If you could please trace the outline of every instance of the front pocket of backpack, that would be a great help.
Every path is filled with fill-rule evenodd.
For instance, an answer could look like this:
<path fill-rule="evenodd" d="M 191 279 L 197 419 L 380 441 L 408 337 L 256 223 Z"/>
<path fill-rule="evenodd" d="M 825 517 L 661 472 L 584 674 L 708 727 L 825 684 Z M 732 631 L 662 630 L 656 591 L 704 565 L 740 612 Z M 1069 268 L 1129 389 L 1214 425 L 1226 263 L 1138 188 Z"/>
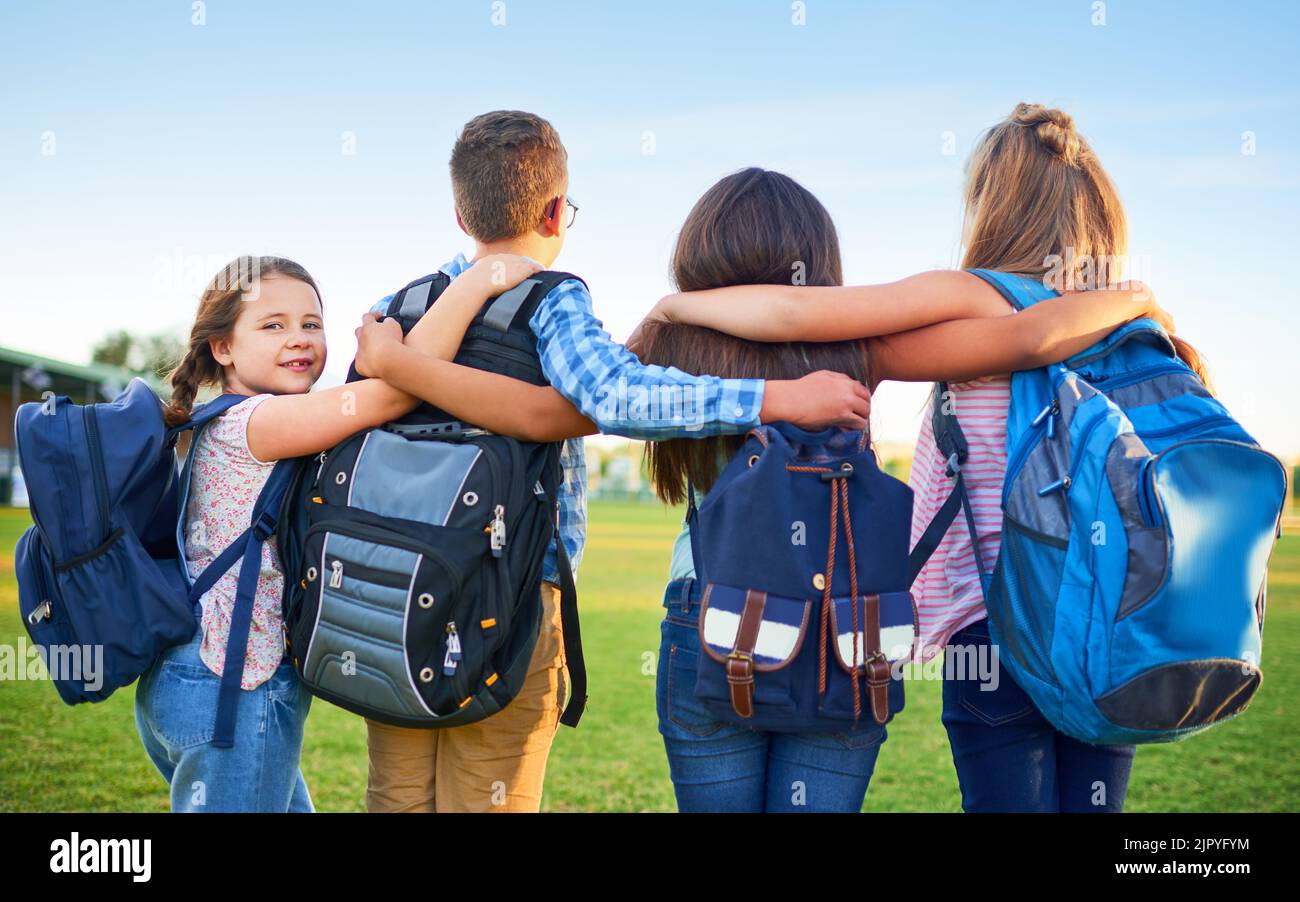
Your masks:
<path fill-rule="evenodd" d="M 917 639 L 917 619 L 915 605 L 908 591 L 867 593 L 860 597 L 857 613 L 857 641 L 854 645 L 854 612 L 849 596 L 832 599 L 829 629 L 833 650 L 828 650 L 826 690 L 819 700 L 818 713 L 828 718 L 872 721 L 872 715 L 866 665 L 867 655 L 866 598 L 874 594 L 878 599 L 880 650 L 889 666 L 891 681 L 896 673 L 896 665 L 911 658 Z M 901 685 L 890 699 L 890 716 L 901 709 Z M 854 673 L 857 677 L 857 708 L 855 712 Z"/>
<path fill-rule="evenodd" d="M 703 594 L 699 627 L 700 644 L 704 654 L 699 658 L 695 694 L 714 711 L 734 722 L 763 719 L 768 716 L 793 715 L 797 709 L 791 665 L 802 650 L 813 602 L 805 599 L 793 599 L 770 595 L 765 596 L 752 652 L 737 651 L 745 608 L 751 593 L 747 589 L 711 583 Z M 735 708 L 732 687 L 727 676 L 727 662 L 735 654 L 747 655 L 752 662 L 752 717 L 746 719 Z"/>
<path fill-rule="evenodd" d="M 1009 654 L 1039 680 L 1054 684 L 1056 680 L 1051 660 L 1051 649 L 1055 629 L 1056 611 L 1066 553 L 1065 543 L 1031 532 L 1009 517 L 1005 517 L 1000 554 L 986 605 L 1004 654 Z"/>
<path fill-rule="evenodd" d="M 448 622 L 464 581 L 460 568 L 438 549 L 397 532 L 345 519 L 319 521 L 309 529 L 306 544 L 306 604 L 293 638 L 297 664 L 307 683 L 381 713 L 418 718 L 448 714 L 462 694 L 461 680 L 444 672 Z"/>
<path fill-rule="evenodd" d="M 53 570 L 57 586 L 56 595 L 65 601 L 62 612 L 84 655 L 92 655 L 97 662 L 91 681 L 101 687 L 91 694 L 103 699 L 120 687 L 130 684 L 169 647 L 187 642 L 193 636 L 196 626 L 193 607 L 185 594 L 165 578 L 157 563 L 149 557 L 130 528 L 117 527 L 102 544 L 86 553 L 55 564 Z"/>

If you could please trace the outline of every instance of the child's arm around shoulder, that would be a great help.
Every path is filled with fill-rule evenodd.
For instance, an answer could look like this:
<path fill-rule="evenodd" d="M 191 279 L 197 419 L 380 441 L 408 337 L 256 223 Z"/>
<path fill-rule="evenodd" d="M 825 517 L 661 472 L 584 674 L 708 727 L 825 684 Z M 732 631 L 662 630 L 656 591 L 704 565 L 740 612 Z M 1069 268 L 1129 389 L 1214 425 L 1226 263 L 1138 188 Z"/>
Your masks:
<path fill-rule="evenodd" d="M 992 286 L 973 274 L 958 270 L 932 270 L 889 283 L 855 286 L 746 285 L 669 295 L 659 302 L 647 318 L 702 326 L 755 341 L 830 341 L 849 340 L 906 331 L 950 320 L 999 315 L 1007 310 L 1006 303 Z"/>
<path fill-rule="evenodd" d="M 247 437 L 249 451 L 257 459 L 264 462 L 313 454 L 330 448 L 354 433 L 401 417 L 417 406 L 417 399 L 378 379 L 365 379 L 326 390 L 297 394 L 272 396 L 257 406 L 249 419 Z"/>
<path fill-rule="evenodd" d="M 498 433 L 529 441 L 548 442 L 596 433 L 596 427 L 550 386 L 538 386 L 502 375 L 452 363 L 469 325 L 486 300 L 514 286 L 541 269 L 535 262 L 519 256 L 500 254 L 481 258 L 453 281 L 405 338 L 395 320 L 378 321 L 373 311 L 365 316 L 356 334 L 358 344 L 357 369 L 363 374 L 376 377 L 463 420 Z"/>
<path fill-rule="evenodd" d="M 1085 350 L 1127 321 L 1142 317 L 1154 318 L 1172 335 L 1174 331 L 1173 318 L 1156 303 L 1154 294 L 1144 283 L 1133 281 L 1096 290 L 1069 293 L 1040 302 L 1011 316 L 1011 308 L 1004 304 L 1004 312 L 1009 315 L 946 322 L 897 334 L 872 338 L 869 343 L 872 380 L 877 384 L 883 380 L 908 381 L 962 380 L 1035 368 L 1066 359 Z"/>
<path fill-rule="evenodd" d="M 563 282 L 540 303 L 529 324 L 537 338 L 543 371 L 553 387 L 604 432 L 651 440 L 739 433 L 762 423 L 784 420 L 811 430 L 834 426 L 864 428 L 871 396 L 866 387 L 839 373 L 818 372 L 796 380 L 726 379 L 708 375 L 692 375 L 677 368 L 643 364 L 630 349 L 614 341 L 594 314 L 591 297 L 582 282 L 571 280 Z"/>

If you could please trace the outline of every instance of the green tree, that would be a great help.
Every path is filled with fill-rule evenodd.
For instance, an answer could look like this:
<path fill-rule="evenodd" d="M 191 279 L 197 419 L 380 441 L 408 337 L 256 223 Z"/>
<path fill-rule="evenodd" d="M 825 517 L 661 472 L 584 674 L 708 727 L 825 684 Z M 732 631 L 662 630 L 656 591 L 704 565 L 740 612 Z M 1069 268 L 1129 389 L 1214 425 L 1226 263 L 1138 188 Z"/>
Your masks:
<path fill-rule="evenodd" d="M 95 347 L 92 354 L 92 363 L 104 364 L 122 368 L 128 368 L 128 362 L 133 343 L 132 337 L 127 331 L 120 330 L 110 334 L 100 341 Z"/>
<path fill-rule="evenodd" d="M 91 362 L 114 366 L 138 375 L 147 375 L 162 378 L 177 363 L 184 352 L 184 343 L 172 333 L 135 336 L 123 329 L 106 335 L 93 349 Z"/>

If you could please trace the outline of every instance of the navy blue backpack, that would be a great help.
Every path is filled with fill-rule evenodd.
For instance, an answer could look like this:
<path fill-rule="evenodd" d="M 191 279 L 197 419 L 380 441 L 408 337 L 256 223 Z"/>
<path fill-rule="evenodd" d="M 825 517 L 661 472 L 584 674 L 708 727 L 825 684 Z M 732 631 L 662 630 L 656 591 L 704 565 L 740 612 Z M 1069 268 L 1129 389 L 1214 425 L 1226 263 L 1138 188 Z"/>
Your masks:
<path fill-rule="evenodd" d="M 882 725 L 903 708 L 904 692 L 895 665 L 910 658 L 916 641 L 916 611 L 909 592 L 909 548 L 913 493 L 907 485 L 880 470 L 865 433 L 832 429 L 813 434 L 783 422 L 754 429 L 696 510 L 689 490 L 688 520 L 697 580 L 704 586 L 699 627 L 701 650 L 695 694 L 717 718 L 763 730 L 794 732 L 845 728 L 868 713 Z"/>
<path fill-rule="evenodd" d="M 20 405 L 14 420 L 18 454 L 27 485 L 34 524 L 19 540 L 15 552 L 20 614 L 62 700 L 70 705 L 101 701 L 135 680 L 169 647 L 188 642 L 196 631 L 195 603 L 235 562 L 243 560 L 218 709 L 214 746 L 230 747 L 263 542 L 273 533 L 280 500 L 290 474 L 291 462 L 278 463 L 257 501 L 253 523 L 192 585 L 182 561 L 183 486 L 188 486 L 189 462 L 178 487 L 175 444 L 182 431 L 195 429 L 190 456 L 202 427 L 247 397 L 228 393 L 194 409 L 191 421 L 168 430 L 164 422 L 162 401 L 143 380 L 134 379 L 112 403 L 76 405 L 65 395 Z"/>

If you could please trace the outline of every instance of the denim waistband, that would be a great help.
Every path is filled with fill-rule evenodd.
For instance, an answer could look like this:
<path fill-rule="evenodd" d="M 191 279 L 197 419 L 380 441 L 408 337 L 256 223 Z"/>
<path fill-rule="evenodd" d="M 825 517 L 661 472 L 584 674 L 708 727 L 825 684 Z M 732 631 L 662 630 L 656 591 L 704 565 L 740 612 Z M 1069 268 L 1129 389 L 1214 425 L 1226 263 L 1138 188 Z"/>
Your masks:
<path fill-rule="evenodd" d="M 665 588 L 662 605 L 669 610 L 675 609 L 686 612 L 699 607 L 703 588 L 692 576 L 671 580 Z"/>

